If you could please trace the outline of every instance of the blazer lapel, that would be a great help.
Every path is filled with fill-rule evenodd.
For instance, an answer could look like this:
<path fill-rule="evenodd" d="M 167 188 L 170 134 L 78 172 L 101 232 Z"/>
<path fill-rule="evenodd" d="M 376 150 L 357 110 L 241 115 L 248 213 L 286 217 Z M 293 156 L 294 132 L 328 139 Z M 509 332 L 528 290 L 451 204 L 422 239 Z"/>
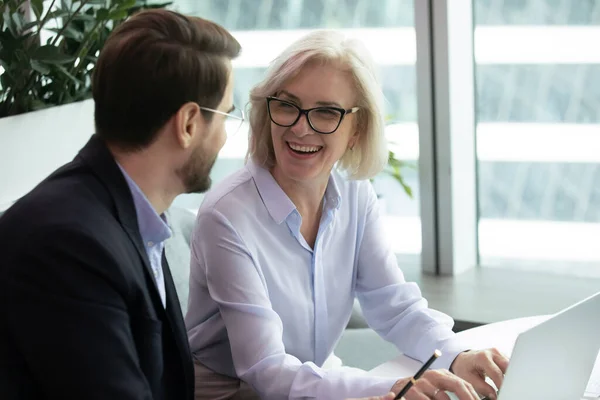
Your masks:
<path fill-rule="evenodd" d="M 186 382 L 190 388 L 194 386 L 194 379 L 192 366 L 191 353 L 187 337 L 187 333 L 176 289 L 168 263 L 164 249 L 162 255 L 162 267 L 165 284 L 166 300 L 166 313 L 171 327 L 173 331 L 176 343 L 181 355 Z"/>
<path fill-rule="evenodd" d="M 77 156 L 84 160 L 85 163 L 91 167 L 95 174 L 105 186 L 113 199 L 118 219 L 134 245 L 142 262 L 148 281 L 152 282 L 149 288 L 155 308 L 160 312 L 164 312 L 164 309 L 158 288 L 139 230 L 135 206 L 131 192 L 123 175 L 112 155 L 102 140 L 93 134 L 89 141 L 82 149 Z"/>

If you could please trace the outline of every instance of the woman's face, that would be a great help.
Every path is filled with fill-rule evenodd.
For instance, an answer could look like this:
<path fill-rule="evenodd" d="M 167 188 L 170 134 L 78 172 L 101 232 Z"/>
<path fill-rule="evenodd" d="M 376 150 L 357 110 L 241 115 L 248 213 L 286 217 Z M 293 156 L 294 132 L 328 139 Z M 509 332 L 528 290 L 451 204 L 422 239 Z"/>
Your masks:
<path fill-rule="evenodd" d="M 304 113 L 293 126 L 287 127 L 279 126 L 271 120 L 271 133 L 276 160 L 273 173 L 277 180 L 284 179 L 301 183 L 326 182 L 334 165 L 355 142 L 357 138 L 355 119 L 356 113 L 350 113 L 345 115 L 336 130 L 330 134 L 319 133 L 312 129 Z M 284 84 L 275 97 L 305 109 L 317 107 L 333 107 L 347 110 L 355 106 L 355 91 L 351 76 L 334 65 L 327 64 L 309 63 L 303 67 L 299 74 Z M 311 119 L 315 128 L 320 129 L 335 126 L 339 118 L 339 113 L 324 109 L 311 112 Z M 297 112 L 290 104 L 270 101 L 271 117 L 285 119 L 287 115 L 292 122 Z"/>

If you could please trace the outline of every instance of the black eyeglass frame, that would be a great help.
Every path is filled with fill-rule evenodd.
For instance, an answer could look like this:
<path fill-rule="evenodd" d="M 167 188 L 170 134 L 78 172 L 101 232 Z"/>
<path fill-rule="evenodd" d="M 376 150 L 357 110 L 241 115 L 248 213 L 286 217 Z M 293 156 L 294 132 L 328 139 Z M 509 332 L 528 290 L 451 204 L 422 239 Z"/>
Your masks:
<path fill-rule="evenodd" d="M 303 109 L 291 102 L 272 96 L 266 97 L 267 103 L 267 107 L 270 120 L 275 124 L 282 127 L 290 127 L 295 125 L 300 119 L 302 115 L 305 115 L 310 127 L 316 132 L 322 134 L 332 134 L 338 129 L 346 115 L 354 113 L 360 109 L 359 107 L 355 107 L 348 109 L 332 106 L 320 106 L 307 109 Z M 324 110 L 333 110 L 340 113 L 340 118 L 335 128 L 329 132 L 324 132 L 319 130 L 314 127 L 308 115 L 308 113 L 314 110 Z M 290 124 L 285 125 L 279 123 L 274 120 L 271 114 L 271 106 L 270 104 L 273 100 L 281 102 L 291 106 L 298 110 L 298 117 Z"/>

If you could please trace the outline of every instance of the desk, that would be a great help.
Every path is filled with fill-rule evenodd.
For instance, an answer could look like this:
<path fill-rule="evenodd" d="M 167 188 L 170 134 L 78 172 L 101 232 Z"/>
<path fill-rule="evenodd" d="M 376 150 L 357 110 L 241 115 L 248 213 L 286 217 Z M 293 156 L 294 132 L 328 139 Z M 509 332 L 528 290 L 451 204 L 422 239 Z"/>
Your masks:
<path fill-rule="evenodd" d="M 495 347 L 503 353 L 509 356 L 512 352 L 516 338 L 522 332 L 532 327 L 549 318 L 551 316 L 536 316 L 514 319 L 485 325 L 458 333 L 457 336 L 464 342 L 470 345 L 472 349 L 482 349 Z M 370 374 L 387 377 L 403 377 L 412 376 L 420 367 L 421 363 L 402 355 L 401 355 L 369 371 Z M 597 393 L 600 389 L 597 387 L 600 382 L 600 353 L 599 355 L 587 391 Z M 596 387 L 592 387 L 592 382 L 595 382 Z"/>

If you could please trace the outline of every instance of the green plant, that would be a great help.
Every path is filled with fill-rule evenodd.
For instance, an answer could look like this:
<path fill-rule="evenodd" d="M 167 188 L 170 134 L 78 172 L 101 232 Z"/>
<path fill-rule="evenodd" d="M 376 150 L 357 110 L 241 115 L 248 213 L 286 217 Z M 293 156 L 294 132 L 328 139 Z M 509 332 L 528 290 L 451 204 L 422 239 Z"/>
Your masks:
<path fill-rule="evenodd" d="M 403 169 L 416 169 L 416 165 L 414 163 L 405 161 L 398 158 L 394 151 L 388 148 L 388 161 L 383 171 L 383 173 L 388 175 L 395 179 L 400 185 L 403 189 L 406 194 L 411 198 L 413 198 L 413 194 L 412 189 L 406 182 L 403 175 Z M 396 119 L 393 115 L 387 115 L 385 118 L 386 125 L 388 126 L 393 123 Z M 391 142 L 390 144 L 392 145 L 395 143 Z M 371 181 L 373 182 L 373 178 Z"/>
<path fill-rule="evenodd" d="M 0 0 L 0 10 L 2 14 L 0 21 L 0 117 L 15 115 L 39 109 L 86 99 L 91 97 L 91 76 L 99 52 L 112 30 L 133 13 L 141 9 L 164 7 L 172 3 L 149 4 L 143 0 L 52 0 L 48 8 L 44 10 L 44 0 Z"/>
<path fill-rule="evenodd" d="M 412 188 L 406 183 L 402 174 L 402 168 L 408 168 L 415 169 L 415 165 L 413 163 L 398 159 L 393 151 L 389 150 L 388 162 L 383 172 L 394 178 L 402 187 L 405 193 L 411 198 L 413 198 Z"/>

